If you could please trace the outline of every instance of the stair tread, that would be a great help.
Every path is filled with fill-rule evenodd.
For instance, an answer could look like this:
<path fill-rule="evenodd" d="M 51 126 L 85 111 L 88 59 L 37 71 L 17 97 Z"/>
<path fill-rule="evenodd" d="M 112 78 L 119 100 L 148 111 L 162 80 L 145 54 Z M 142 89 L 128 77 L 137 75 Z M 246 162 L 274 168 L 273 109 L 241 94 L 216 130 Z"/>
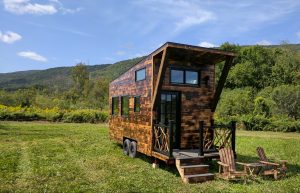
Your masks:
<path fill-rule="evenodd" d="M 187 178 L 195 177 L 199 177 L 210 176 L 214 176 L 214 174 L 212 173 L 207 173 L 203 174 L 199 174 L 187 175 L 183 176 Z"/>
<path fill-rule="evenodd" d="M 205 157 L 203 156 L 200 156 L 196 157 L 177 157 L 176 160 L 183 160 L 196 159 L 201 159 Z"/>
<path fill-rule="evenodd" d="M 209 167 L 209 165 L 201 164 L 197 165 L 190 165 L 180 166 L 182 169 L 187 168 L 192 168 L 205 167 Z"/>

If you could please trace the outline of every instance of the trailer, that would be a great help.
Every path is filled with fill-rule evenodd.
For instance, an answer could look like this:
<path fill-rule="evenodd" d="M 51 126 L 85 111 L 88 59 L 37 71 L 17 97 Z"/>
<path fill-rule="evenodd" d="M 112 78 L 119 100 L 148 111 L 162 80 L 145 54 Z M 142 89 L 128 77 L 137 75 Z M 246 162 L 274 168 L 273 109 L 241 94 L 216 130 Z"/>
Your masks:
<path fill-rule="evenodd" d="M 228 126 L 222 125 L 215 125 L 213 116 L 233 60 L 236 55 L 234 53 L 215 49 L 170 42 L 166 43 L 154 51 L 127 71 L 111 82 L 109 86 L 109 104 L 110 108 L 109 133 L 111 139 L 123 145 L 124 154 L 133 157 L 139 152 L 170 164 L 176 164 L 182 179 L 186 182 L 200 182 L 213 179 L 213 174 L 208 172 L 209 166 L 204 164 L 204 160 L 218 157 L 218 150 L 223 147 L 230 147 L 235 151 L 235 122 Z M 221 62 L 225 63 L 217 85 L 215 81 L 215 65 Z"/>

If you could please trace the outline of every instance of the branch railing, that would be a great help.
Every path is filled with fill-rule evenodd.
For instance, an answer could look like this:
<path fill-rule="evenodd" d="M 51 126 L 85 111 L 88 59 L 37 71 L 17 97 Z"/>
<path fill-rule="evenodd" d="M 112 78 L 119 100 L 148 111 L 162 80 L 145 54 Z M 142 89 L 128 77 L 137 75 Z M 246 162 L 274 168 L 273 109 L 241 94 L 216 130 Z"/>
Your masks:
<path fill-rule="evenodd" d="M 153 150 L 157 152 L 165 155 L 169 157 L 172 157 L 173 151 L 173 131 L 174 121 L 169 121 L 169 123 L 168 125 L 162 124 L 153 124 Z"/>
<path fill-rule="evenodd" d="M 236 122 L 232 122 L 228 125 L 223 125 L 219 124 L 217 125 L 212 122 L 210 126 L 205 126 L 205 125 L 204 121 L 200 121 L 199 126 L 199 156 L 203 156 L 205 154 L 203 153 L 216 152 L 222 148 L 231 148 L 234 152 L 235 154 L 235 149 L 236 129 Z"/>

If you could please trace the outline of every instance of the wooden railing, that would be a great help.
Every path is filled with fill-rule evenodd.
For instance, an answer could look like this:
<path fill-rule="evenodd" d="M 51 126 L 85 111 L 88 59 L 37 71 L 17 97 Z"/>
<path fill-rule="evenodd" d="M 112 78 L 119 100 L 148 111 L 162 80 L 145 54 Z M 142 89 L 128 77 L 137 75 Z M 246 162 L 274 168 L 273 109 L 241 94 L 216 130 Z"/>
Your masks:
<path fill-rule="evenodd" d="M 165 155 L 169 157 L 172 157 L 173 151 L 173 121 L 169 121 L 169 123 L 168 125 L 160 124 L 153 124 L 153 150 L 157 152 Z"/>
<path fill-rule="evenodd" d="M 231 122 L 231 124 L 229 125 L 216 125 L 212 123 L 211 122 L 211 126 L 205 126 L 205 125 L 204 121 L 200 121 L 199 136 L 199 156 L 203 156 L 205 154 L 203 153 L 216 152 L 222 148 L 231 148 L 234 152 L 235 154 L 235 148 L 236 128 L 236 122 Z"/>

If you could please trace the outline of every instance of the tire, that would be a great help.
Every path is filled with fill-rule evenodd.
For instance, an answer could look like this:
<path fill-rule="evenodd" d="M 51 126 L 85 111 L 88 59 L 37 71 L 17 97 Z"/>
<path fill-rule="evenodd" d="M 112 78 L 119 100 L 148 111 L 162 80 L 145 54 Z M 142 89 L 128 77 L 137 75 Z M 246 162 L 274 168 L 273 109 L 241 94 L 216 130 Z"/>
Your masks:
<path fill-rule="evenodd" d="M 135 141 L 131 141 L 130 143 L 129 150 L 129 155 L 131 158 L 135 158 L 137 153 L 137 143 Z"/>
<path fill-rule="evenodd" d="M 128 156 L 129 154 L 130 144 L 130 140 L 129 139 L 125 139 L 123 143 L 123 151 L 124 155 Z"/>

